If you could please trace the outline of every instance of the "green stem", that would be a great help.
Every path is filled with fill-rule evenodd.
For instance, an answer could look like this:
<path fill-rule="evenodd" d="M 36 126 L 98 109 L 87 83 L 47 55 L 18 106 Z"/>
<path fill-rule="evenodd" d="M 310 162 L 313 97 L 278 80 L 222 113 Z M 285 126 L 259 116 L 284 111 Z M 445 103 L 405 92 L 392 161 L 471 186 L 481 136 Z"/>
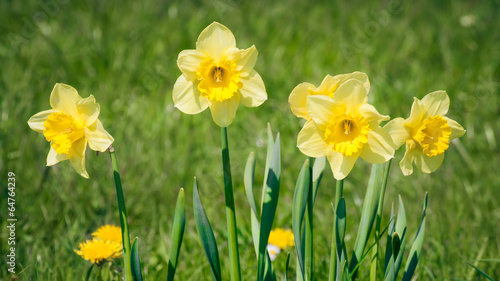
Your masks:
<path fill-rule="evenodd" d="M 314 201 L 313 194 L 312 177 L 309 183 L 308 194 L 308 199 L 305 217 L 305 270 L 306 280 L 310 280 L 310 281 L 314 280 L 313 277 L 313 209 Z M 311 163 L 310 168 L 310 174 L 312 175 L 312 158 L 309 158 Z"/>
<path fill-rule="evenodd" d="M 230 272 L 232 281 L 240 281 L 241 279 L 239 256 L 237 236 L 237 227 L 236 222 L 234 200 L 229 154 L 227 131 L 227 127 L 221 127 L 221 136 L 222 158 L 223 164 L 224 184 L 226 207 L 226 215 L 228 235 L 229 254 L 230 262 Z"/>
<path fill-rule="evenodd" d="M 334 281 L 336 277 L 336 259 L 337 255 L 336 246 L 336 219 L 334 215 L 334 221 L 332 234 L 331 251 L 330 262 L 329 277 L 328 281 Z M 335 208 L 334 212 L 336 212 L 337 207 L 340 200 L 343 196 L 343 186 L 344 180 L 337 180 L 336 184 L 335 203 L 334 208 Z"/>
<path fill-rule="evenodd" d="M 381 220 L 382 213 L 386 187 L 392 159 L 390 159 L 387 163 L 384 170 L 382 186 L 381 192 L 380 194 L 378 208 L 376 217 L 375 238 L 375 244 L 372 250 L 371 266 L 370 273 L 370 280 L 373 281 L 377 280 L 377 271 L 379 251 L 379 247 Z"/>
<path fill-rule="evenodd" d="M 109 151 L 112 163 L 114 177 L 117 196 L 119 211 L 121 229 L 122 233 L 123 249 L 124 252 L 123 257 L 124 263 L 125 281 L 132 281 L 131 260 L 131 248 L 128 225 L 126 208 L 125 207 L 125 202 L 122 188 L 118 166 L 114 148 L 110 145 Z"/>

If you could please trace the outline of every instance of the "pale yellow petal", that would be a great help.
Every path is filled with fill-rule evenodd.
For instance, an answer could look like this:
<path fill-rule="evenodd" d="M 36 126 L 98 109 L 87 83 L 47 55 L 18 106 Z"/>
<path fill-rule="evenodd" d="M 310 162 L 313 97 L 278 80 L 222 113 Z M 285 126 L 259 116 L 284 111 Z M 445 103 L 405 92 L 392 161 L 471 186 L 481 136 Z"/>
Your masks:
<path fill-rule="evenodd" d="M 308 120 L 302 129 L 298 134 L 297 145 L 300 151 L 304 154 L 311 157 L 322 157 L 326 155 L 327 146 L 316 125 L 312 120 Z"/>
<path fill-rule="evenodd" d="M 419 128 L 422 122 L 428 115 L 427 110 L 425 106 L 419 99 L 415 98 L 414 97 L 414 101 L 412 105 L 410 116 L 409 118 L 405 120 L 404 124 L 415 129 Z"/>
<path fill-rule="evenodd" d="M 57 109 L 66 113 L 72 116 L 76 117 L 78 116 L 78 112 L 76 104 L 78 101 L 82 99 L 79 95 L 75 88 L 65 84 L 57 83 L 54 87 L 50 97 L 50 104 L 53 109 Z"/>
<path fill-rule="evenodd" d="M 352 113 L 356 111 L 359 105 L 367 102 L 367 93 L 362 83 L 358 80 L 350 79 L 345 82 L 339 86 L 333 97 L 333 101 L 343 103 L 347 106 L 346 107 L 348 113 Z"/>
<path fill-rule="evenodd" d="M 450 102 L 449 98 L 445 91 L 437 91 L 428 94 L 421 100 L 424 105 L 426 108 L 429 116 L 434 116 L 439 115 L 443 116 L 447 114 L 449 108 Z"/>
<path fill-rule="evenodd" d="M 374 130 L 371 130 L 368 134 L 368 142 L 363 146 L 361 154 L 361 158 L 367 162 L 374 164 L 378 164 L 383 163 L 394 157 L 394 153 L 395 151 L 394 147 L 394 143 L 389 133 L 383 128 L 379 127 Z"/>
<path fill-rule="evenodd" d="M 403 175 L 407 176 L 412 174 L 413 172 L 413 163 L 415 160 L 415 154 L 419 152 L 418 151 L 417 144 L 412 140 L 406 142 L 406 150 L 404 156 L 400 162 L 399 165 Z"/>
<path fill-rule="evenodd" d="M 250 46 L 252 47 L 242 50 L 235 48 L 229 49 L 228 59 L 235 61 L 237 70 L 240 71 L 240 76 L 245 77 L 251 74 L 255 65 L 258 56 L 258 52 L 255 46 Z"/>
<path fill-rule="evenodd" d="M 267 100 L 267 95 L 264 83 L 261 77 L 257 72 L 253 70 L 248 76 L 240 79 L 243 84 L 243 86 L 239 91 L 241 98 L 241 102 L 244 106 L 249 107 L 255 107 L 260 106 L 263 102 Z"/>
<path fill-rule="evenodd" d="M 59 110 L 51 109 L 52 110 L 48 110 L 40 112 L 34 115 L 28 120 L 28 124 L 31 129 L 37 132 L 38 132 L 42 133 L 44 129 L 45 129 L 44 124 L 49 115 L 56 112 L 59 112 Z"/>
<path fill-rule="evenodd" d="M 86 170 L 85 165 L 85 153 L 87 145 L 87 139 L 83 138 L 73 143 L 70 152 L 68 156 L 71 163 L 74 168 L 79 174 L 85 178 L 89 178 L 89 176 Z"/>
<path fill-rule="evenodd" d="M 341 84 L 348 80 L 352 79 L 357 80 L 362 83 L 365 89 L 366 93 L 369 93 L 370 87 L 370 83 L 368 77 L 365 73 L 356 71 L 356 72 L 344 74 L 336 75 L 333 78 L 339 81 L 339 84 Z"/>
<path fill-rule="evenodd" d="M 320 85 L 320 86 L 313 90 L 314 93 L 317 94 L 333 97 L 334 93 L 337 89 L 339 85 L 339 80 L 329 75 L 327 75 L 323 80 Z"/>
<path fill-rule="evenodd" d="M 231 98 L 227 100 L 220 102 L 213 102 L 210 106 L 210 110 L 214 121 L 218 126 L 223 127 L 228 127 L 232 122 L 236 114 L 237 109 L 239 104 L 239 95 L 236 95 Z"/>
<path fill-rule="evenodd" d="M 357 153 L 350 156 L 344 156 L 341 154 L 337 152 L 333 152 L 329 154 L 328 153 L 327 158 L 330 164 L 332 171 L 334 175 L 335 179 L 340 180 L 344 179 L 350 172 L 352 169 L 357 159 L 360 155 L 360 152 Z"/>
<path fill-rule="evenodd" d="M 60 162 L 68 159 L 68 155 L 64 154 L 58 154 L 51 146 L 47 157 L 47 166 L 51 166 L 56 164 Z"/>
<path fill-rule="evenodd" d="M 196 114 L 201 112 L 205 110 L 208 106 L 208 99 L 201 96 L 201 94 L 197 87 L 197 82 L 187 81 L 185 77 L 182 74 L 177 80 L 175 84 L 173 89 L 172 96 L 174 104 L 178 109 L 187 114 Z"/>
<path fill-rule="evenodd" d="M 79 100 L 76 105 L 79 113 L 79 116 L 80 120 L 84 122 L 85 126 L 89 126 L 94 123 L 97 119 L 99 115 L 100 111 L 100 104 L 96 103 L 95 99 L 93 95 L 91 95 L 89 97 Z"/>
<path fill-rule="evenodd" d="M 103 152 L 107 150 L 112 143 L 114 142 L 114 138 L 105 130 L 100 120 L 96 120 L 96 122 L 89 127 L 85 129 L 85 137 L 87 138 L 89 146 L 92 150 L 97 151 Z"/>
<path fill-rule="evenodd" d="M 422 172 L 426 173 L 430 173 L 436 171 L 442 163 L 444 158 L 444 153 L 443 153 L 439 155 L 430 157 L 426 155 L 425 155 L 420 151 L 419 151 L 415 153 L 415 163 L 416 167 L 420 169 Z"/>
<path fill-rule="evenodd" d="M 362 104 L 358 107 L 358 111 L 365 119 L 369 124 L 370 128 L 375 128 L 379 126 L 382 121 L 386 121 L 390 119 L 390 117 L 386 115 L 381 115 L 372 104 L 365 103 L 363 104 Z"/>
<path fill-rule="evenodd" d="M 229 29 L 223 25 L 217 22 L 214 22 L 204 29 L 199 36 L 196 45 L 196 49 L 204 52 L 217 61 L 220 60 L 224 52 L 228 48 L 235 48 L 236 44 L 235 37 Z"/>
<path fill-rule="evenodd" d="M 294 115 L 301 118 L 309 119 L 309 115 L 307 109 L 307 98 L 309 94 L 309 89 L 313 89 L 316 87 L 310 83 L 305 82 L 296 86 L 292 91 L 289 97 L 289 101 L 291 109 Z"/>
<path fill-rule="evenodd" d="M 410 133 L 408 127 L 407 127 L 403 125 L 404 119 L 400 117 L 398 117 L 388 122 L 384 127 L 392 138 L 394 142 L 395 146 L 395 149 L 399 149 L 399 147 L 411 138 Z"/>
<path fill-rule="evenodd" d="M 450 137 L 450 141 L 456 138 L 460 137 L 464 135 L 466 131 L 458 122 L 447 117 L 444 117 L 444 118 L 448 123 L 448 124 L 452 130 Z"/>
<path fill-rule="evenodd" d="M 309 115 L 319 127 L 321 131 L 330 121 L 331 116 L 335 114 L 340 109 L 338 109 L 341 105 L 334 103 L 332 99 L 327 96 L 321 95 L 311 95 L 307 97 L 307 109 Z"/>
<path fill-rule="evenodd" d="M 177 64 L 182 73 L 188 81 L 192 81 L 197 79 L 197 72 L 201 62 L 202 62 L 207 55 L 199 50 L 184 50 L 179 53 Z"/>

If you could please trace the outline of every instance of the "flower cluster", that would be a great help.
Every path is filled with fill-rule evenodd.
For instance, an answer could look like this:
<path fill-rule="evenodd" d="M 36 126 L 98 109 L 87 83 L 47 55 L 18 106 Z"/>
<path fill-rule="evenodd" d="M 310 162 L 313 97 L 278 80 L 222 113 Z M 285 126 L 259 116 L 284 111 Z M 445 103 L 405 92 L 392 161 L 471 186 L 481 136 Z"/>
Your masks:
<path fill-rule="evenodd" d="M 267 250 L 269 254 L 271 261 L 273 261 L 281 251 L 286 249 L 295 245 L 293 232 L 288 229 L 278 228 L 271 230 L 268 241 Z"/>
<path fill-rule="evenodd" d="M 74 251 L 84 259 L 92 262 L 90 263 L 95 263 L 99 264 L 113 258 L 119 258 L 122 254 L 122 241 L 121 228 L 117 226 L 109 225 L 105 225 L 100 227 L 92 234 L 93 238 L 92 240 L 87 240 L 79 244 L 79 249 Z"/>

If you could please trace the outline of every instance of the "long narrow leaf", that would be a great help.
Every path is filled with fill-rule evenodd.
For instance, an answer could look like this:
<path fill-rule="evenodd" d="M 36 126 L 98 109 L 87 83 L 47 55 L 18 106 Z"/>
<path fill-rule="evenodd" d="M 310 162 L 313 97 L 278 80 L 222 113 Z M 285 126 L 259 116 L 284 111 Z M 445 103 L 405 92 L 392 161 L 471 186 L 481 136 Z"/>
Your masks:
<path fill-rule="evenodd" d="M 401 196 L 399 196 L 399 203 L 397 219 L 395 229 L 399 236 L 400 234 L 401 242 L 401 248 L 396 258 L 395 256 L 395 278 L 396 280 L 401 266 L 405 251 L 406 244 L 407 230 L 406 216 L 403 202 Z"/>
<path fill-rule="evenodd" d="M 143 280 L 140 262 L 138 244 L 138 238 L 136 237 L 133 242 L 131 250 L 131 265 L 132 277 L 134 281 L 141 281 Z"/>
<path fill-rule="evenodd" d="M 288 271 L 290 260 L 290 253 L 287 253 L 287 257 L 285 267 L 285 272 L 284 281 L 288 281 Z"/>
<path fill-rule="evenodd" d="M 178 195 L 174 216 L 173 226 L 171 239 L 172 239 L 169 262 L 168 267 L 168 275 L 167 280 L 170 281 L 174 280 L 174 276 L 176 271 L 178 259 L 183 239 L 184 232 L 185 226 L 185 197 L 184 190 L 185 189 L 181 188 Z"/>
<path fill-rule="evenodd" d="M 304 280 L 304 256 L 301 230 L 303 221 L 308 198 L 308 186 L 311 178 L 308 158 L 303 165 L 297 181 L 293 202 L 293 208 L 292 212 L 293 222 L 293 228 L 295 244 L 295 248 L 297 253 L 297 257 L 299 266 L 298 271 L 300 270 L 300 277 Z"/>
<path fill-rule="evenodd" d="M 193 202 L 194 212 L 197 230 L 212 271 L 213 279 L 217 281 L 222 281 L 218 250 L 216 241 L 209 221 L 207 217 L 199 196 L 197 182 L 195 177 L 193 188 Z"/>
<path fill-rule="evenodd" d="M 270 124 L 268 122 L 267 127 L 268 144 L 267 147 L 266 164 L 265 168 L 263 185 L 261 201 L 261 212 L 262 212 L 266 188 L 269 172 L 269 170 L 271 166 L 273 156 L 274 148 L 274 139 Z"/>
<path fill-rule="evenodd" d="M 320 184 L 323 174 L 325 167 L 326 161 L 326 157 L 315 158 L 317 159 L 314 161 L 313 170 L 313 178 L 312 176 L 313 182 L 313 201 L 314 203 L 317 193 L 319 184 Z"/>

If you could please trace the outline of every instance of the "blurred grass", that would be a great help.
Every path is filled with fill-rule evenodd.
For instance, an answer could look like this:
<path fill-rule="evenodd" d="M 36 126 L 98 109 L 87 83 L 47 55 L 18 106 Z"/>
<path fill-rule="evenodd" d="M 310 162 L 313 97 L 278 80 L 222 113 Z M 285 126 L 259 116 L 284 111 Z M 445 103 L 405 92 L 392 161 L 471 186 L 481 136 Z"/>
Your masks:
<path fill-rule="evenodd" d="M 255 44 L 260 54 L 256 68 L 265 81 L 269 98 L 261 107 L 253 109 L 241 107 L 228 131 L 236 201 L 243 280 L 254 280 L 257 264 L 252 248 L 250 229 L 250 210 L 243 190 L 243 170 L 248 153 L 255 150 L 257 161 L 257 187 L 262 179 L 265 155 L 266 122 L 282 135 L 282 179 L 276 226 L 291 228 L 291 204 L 295 180 L 305 157 L 296 148 L 296 137 L 303 123 L 288 110 L 287 98 L 294 86 L 304 81 L 318 85 L 326 75 L 360 71 L 367 72 L 372 84 L 370 99 L 384 115 L 408 117 L 413 95 L 419 98 L 435 90 L 446 89 L 452 101 L 449 116 L 464 125 L 468 134 L 450 146 L 441 169 L 429 176 L 419 172 L 404 178 L 397 165 L 403 151 L 398 152 L 391 171 L 385 209 L 387 219 L 391 204 L 401 194 L 407 208 L 410 239 L 417 230 L 424 192 L 429 191 L 428 225 L 422 260 L 417 269 L 419 280 L 464 280 L 471 270 L 466 262 L 473 262 L 484 243 L 488 245 L 481 259 L 498 259 L 500 255 L 499 131 L 500 23 L 498 1 L 427 1 L 279 2 L 234 0 L 200 1 L 96 1 L 43 0 L 17 1 L 0 1 L 0 125 L 2 189 L 0 278 L 10 280 L 6 269 L 7 239 L 6 223 L 7 171 L 16 172 L 17 268 L 21 280 L 81 280 L 90 265 L 72 251 L 97 227 L 105 223 L 119 223 L 109 155 L 87 153 L 87 167 L 91 180 L 85 180 L 76 174 L 67 161 L 49 169 L 47 181 L 41 185 L 48 145 L 43 136 L 30 130 L 26 123 L 30 116 L 49 107 L 49 96 L 54 84 L 59 81 L 74 86 L 84 98 L 93 93 L 101 106 L 100 120 L 116 140 L 114 144 L 119 162 L 129 216 L 131 235 L 141 237 L 141 257 L 147 280 L 165 280 L 175 200 L 179 187 L 186 187 L 186 235 L 180 254 L 177 280 L 210 280 L 210 270 L 195 230 L 191 198 L 193 176 L 197 176 L 202 187 L 200 193 L 220 246 L 224 279 L 229 278 L 224 214 L 219 129 L 211 120 L 209 111 L 193 116 L 183 114 L 173 107 L 171 96 L 172 85 L 180 74 L 175 63 L 180 50 L 192 49 L 201 30 L 215 20 L 227 25 L 236 36 L 238 47 L 245 48 Z M 317 280 L 327 279 L 330 234 L 333 220 L 329 202 L 334 200 L 334 183 L 331 172 L 327 170 L 315 208 L 315 259 Z M 360 160 L 345 183 L 347 211 L 347 248 L 352 250 L 370 166 Z M 477 266 L 494 278 L 500 278 L 498 262 L 480 262 Z M 274 263 L 279 276 L 283 276 L 286 257 L 283 253 Z M 475 18 L 474 24 L 468 27 L 460 24 L 466 14 Z M 359 280 L 368 276 L 365 270 Z"/>

